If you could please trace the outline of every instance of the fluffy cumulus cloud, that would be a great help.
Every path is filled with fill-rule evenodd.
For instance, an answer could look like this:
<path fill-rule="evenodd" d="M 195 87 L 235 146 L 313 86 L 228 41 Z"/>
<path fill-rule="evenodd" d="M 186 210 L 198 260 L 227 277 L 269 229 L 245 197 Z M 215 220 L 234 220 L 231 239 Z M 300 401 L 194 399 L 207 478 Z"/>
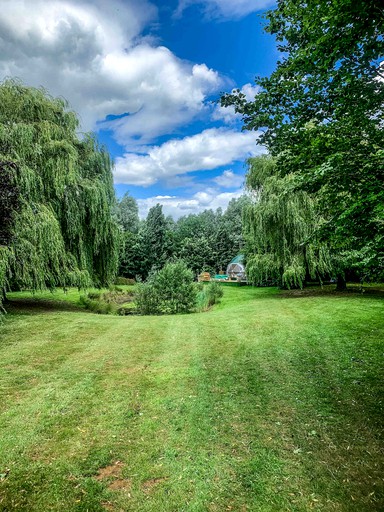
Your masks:
<path fill-rule="evenodd" d="M 257 134 L 253 132 L 240 132 L 228 129 L 222 129 L 212 128 L 195 135 L 176 140 L 171 140 L 160 146 L 151 147 L 146 155 L 128 153 L 121 157 L 116 159 L 115 181 L 119 183 L 149 186 L 160 180 L 166 180 L 172 177 L 200 170 L 210 170 L 224 166 L 236 161 L 241 161 L 252 155 L 261 154 L 265 150 L 261 147 L 256 145 Z"/>
<path fill-rule="evenodd" d="M 229 169 L 227 170 L 226 170 L 220 175 L 213 179 L 214 183 L 215 183 L 222 188 L 228 188 L 226 189 L 237 187 L 243 183 L 244 177 L 236 174 L 231 170 Z"/>
<path fill-rule="evenodd" d="M 226 107 L 222 107 L 220 104 L 216 104 L 213 110 L 212 115 L 212 119 L 215 121 L 222 121 L 228 124 L 232 124 L 238 121 L 242 118 L 241 114 L 236 113 L 233 106 Z M 245 98 L 248 102 L 253 101 L 259 90 L 259 86 L 254 86 L 247 82 L 240 90 L 242 94 L 244 94 Z"/>
<path fill-rule="evenodd" d="M 149 142 L 157 136 L 171 133 L 174 128 L 189 122 L 206 108 L 204 102 L 206 95 L 217 90 L 221 81 L 217 72 L 210 69 L 204 64 L 196 64 L 191 67 L 178 59 L 167 49 L 163 47 L 154 48 L 139 46 L 124 58 L 133 61 L 125 69 L 135 69 L 135 76 L 120 77 L 129 89 L 129 98 L 124 102 L 130 113 L 119 119 L 104 123 L 100 127 L 113 130 L 116 140 L 122 145 L 128 147 L 138 146 Z M 109 67 L 111 72 L 117 65 L 112 63 Z"/>
<path fill-rule="evenodd" d="M 201 6 L 205 14 L 209 18 L 215 18 L 213 19 L 222 18 L 227 19 L 234 18 L 234 19 L 243 17 L 253 12 L 256 12 L 266 8 L 272 7 L 276 2 L 276 0 L 179 0 L 176 16 L 181 16 L 184 10 L 189 6 L 193 4 L 197 4 Z"/>
<path fill-rule="evenodd" d="M 157 12 L 156 7 L 146 0 L 107 0 L 16 0 L 0 0 L 0 77 L 15 76 L 34 86 L 42 85 L 54 95 L 61 95 L 67 98 L 74 109 L 81 114 L 83 129 L 93 129 L 97 121 L 103 120 L 107 115 L 125 116 L 105 126 L 113 131 L 121 144 L 129 145 L 134 141 L 144 143 L 157 136 L 169 133 L 181 123 L 189 121 L 203 109 L 206 96 L 219 89 L 222 82 L 218 74 L 203 64 L 192 64 L 179 59 L 165 47 L 152 45 L 151 41 L 140 36 L 144 28 L 156 19 Z"/>
<path fill-rule="evenodd" d="M 0 80 L 9 77 L 18 77 L 28 85 L 46 88 L 52 95 L 65 97 L 75 111 L 79 113 L 83 130 L 100 129 L 109 130 L 121 147 L 122 156 L 116 158 L 115 181 L 119 183 L 146 186 L 161 182 L 163 187 L 176 188 L 188 187 L 191 196 L 187 198 L 180 196 L 152 197 L 138 201 L 143 215 L 155 202 L 163 202 L 165 212 L 175 216 L 208 208 L 225 207 L 230 199 L 239 195 L 240 184 L 235 174 L 228 169 L 214 181 L 205 180 L 214 187 L 202 190 L 198 179 L 188 173 L 225 168 L 250 156 L 263 152 L 263 148 L 256 146 L 257 134 L 239 131 L 234 123 L 239 119 L 232 109 L 212 108 L 210 97 L 230 87 L 230 81 L 204 64 L 182 60 L 150 36 L 145 36 L 157 22 L 157 7 L 149 0 L 0 0 Z M 271 4 L 270 0 L 180 0 L 179 14 L 192 3 L 200 3 L 208 16 L 215 17 L 240 17 Z M 169 140 L 158 146 L 153 145 L 160 135 L 165 140 L 178 130 L 179 134 L 196 119 L 206 121 L 209 126 L 227 123 L 227 128 L 209 128 L 195 135 Z M 250 83 L 241 89 L 249 100 L 258 92 Z"/>
<path fill-rule="evenodd" d="M 207 209 L 211 209 L 215 210 L 220 207 L 225 210 L 231 199 L 240 197 L 243 193 L 243 189 L 238 189 L 233 192 L 220 192 L 215 188 L 209 189 L 195 193 L 192 197 L 167 196 L 156 196 L 138 200 L 139 214 L 141 218 L 145 218 L 150 208 L 158 203 L 163 204 L 163 211 L 165 215 L 170 215 L 175 219 L 193 213 L 199 213 Z"/>

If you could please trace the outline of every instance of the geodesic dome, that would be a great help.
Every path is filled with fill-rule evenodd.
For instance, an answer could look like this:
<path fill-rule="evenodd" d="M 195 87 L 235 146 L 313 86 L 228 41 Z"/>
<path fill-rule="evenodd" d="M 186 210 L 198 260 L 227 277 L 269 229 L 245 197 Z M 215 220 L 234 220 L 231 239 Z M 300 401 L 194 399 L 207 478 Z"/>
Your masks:
<path fill-rule="evenodd" d="M 245 268 L 244 263 L 244 256 L 242 255 L 238 255 L 230 262 L 227 268 L 226 274 L 228 275 L 229 279 L 245 280 L 246 278 Z"/>

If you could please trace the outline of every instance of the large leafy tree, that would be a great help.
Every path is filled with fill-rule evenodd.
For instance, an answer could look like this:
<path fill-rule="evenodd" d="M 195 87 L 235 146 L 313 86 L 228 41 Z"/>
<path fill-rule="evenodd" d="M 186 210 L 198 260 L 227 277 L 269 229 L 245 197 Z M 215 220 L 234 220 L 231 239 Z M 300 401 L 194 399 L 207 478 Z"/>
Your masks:
<path fill-rule="evenodd" d="M 213 249 L 209 239 L 204 234 L 199 236 L 193 236 L 184 238 L 181 242 L 178 253 L 178 257 L 182 259 L 193 272 L 194 272 L 195 276 L 203 271 L 207 271 L 214 272 L 214 258 Z"/>
<path fill-rule="evenodd" d="M 116 274 L 119 247 L 118 230 L 112 216 L 115 199 L 112 181 L 111 162 L 108 154 L 91 135 L 77 136 L 78 118 L 73 112 L 69 111 L 65 100 L 50 97 L 44 90 L 27 87 L 18 82 L 7 80 L 0 85 L 0 192 L 2 229 L 0 243 L 0 290 L 10 285 L 34 290 L 55 287 L 100 285 L 110 283 Z"/>
<path fill-rule="evenodd" d="M 135 278 L 143 273 L 143 263 L 145 263 L 145 256 L 143 253 L 142 238 L 141 233 L 133 233 L 128 231 L 124 233 L 123 231 L 121 252 L 119 264 L 119 275 L 130 278 Z"/>
<path fill-rule="evenodd" d="M 278 176 L 275 160 L 271 157 L 263 156 L 249 159 L 246 186 L 253 196 L 253 201 L 244 208 L 244 235 L 246 240 L 247 272 L 248 280 L 257 285 L 262 285 L 275 283 L 284 288 L 302 287 L 307 279 L 321 279 L 337 269 L 336 262 L 332 260 L 328 247 L 324 244 L 314 243 L 313 236 L 315 230 L 322 221 L 317 212 L 315 200 L 306 192 L 295 188 L 295 174 L 288 174 L 283 177 Z"/>
<path fill-rule="evenodd" d="M 191 214 L 182 217 L 177 221 L 175 233 L 176 251 L 177 256 L 185 261 L 196 275 L 203 271 L 207 271 L 214 272 L 216 265 L 217 248 L 215 244 L 215 235 L 218 224 L 218 214 L 212 210 L 205 210 L 197 214 Z"/>
<path fill-rule="evenodd" d="M 381 63 L 384 53 L 384 41 L 383 37 L 384 19 L 382 4 L 379 0 L 312 0 L 306 1 L 278 0 L 277 8 L 267 14 L 267 31 L 276 36 L 282 56 L 275 71 L 268 78 L 256 78 L 260 91 L 250 103 L 239 91 L 222 97 L 222 105 L 235 105 L 237 111 L 243 114 L 246 129 L 255 130 L 261 128 L 265 131 L 259 139 L 277 159 L 279 173 L 283 176 L 293 173 L 297 176 L 296 187 L 316 195 L 318 206 L 328 222 L 319 227 L 317 235 L 339 250 L 348 250 L 353 259 L 366 269 L 383 268 L 384 226 L 384 140 L 383 131 L 384 69 Z"/>

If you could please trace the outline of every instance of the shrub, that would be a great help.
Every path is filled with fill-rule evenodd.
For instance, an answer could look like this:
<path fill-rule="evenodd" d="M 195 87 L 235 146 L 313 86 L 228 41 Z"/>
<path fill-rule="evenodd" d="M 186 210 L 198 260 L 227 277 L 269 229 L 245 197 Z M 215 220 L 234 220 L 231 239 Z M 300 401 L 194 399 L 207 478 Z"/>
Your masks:
<path fill-rule="evenodd" d="M 209 300 L 209 306 L 211 306 L 218 302 L 219 300 L 223 295 L 223 289 L 220 283 L 218 282 L 212 281 L 214 282 L 210 282 L 208 286 L 206 287 Z"/>
<path fill-rule="evenodd" d="M 151 284 L 147 282 L 148 283 L 139 283 L 136 288 L 135 293 L 135 297 L 136 307 L 138 312 L 143 315 L 160 314 L 159 301 L 156 292 L 154 288 Z"/>
<path fill-rule="evenodd" d="M 136 302 L 138 311 L 142 314 L 168 314 L 187 313 L 193 310 L 196 304 L 196 289 L 193 280 L 193 274 L 184 262 L 168 263 L 160 270 L 151 274 L 146 283 L 138 285 L 136 295 Z"/>

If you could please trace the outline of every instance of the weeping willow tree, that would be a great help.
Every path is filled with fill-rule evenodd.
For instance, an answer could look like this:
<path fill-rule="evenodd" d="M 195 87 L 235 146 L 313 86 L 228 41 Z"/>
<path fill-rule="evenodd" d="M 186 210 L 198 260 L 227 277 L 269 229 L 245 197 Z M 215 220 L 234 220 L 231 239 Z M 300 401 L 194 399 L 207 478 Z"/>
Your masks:
<path fill-rule="evenodd" d="M 244 231 L 246 243 L 247 267 L 247 276 L 249 281 L 257 285 L 273 282 L 284 288 L 302 288 L 307 279 L 319 279 L 332 272 L 334 268 L 330 253 L 326 245 L 313 242 L 313 235 L 321 222 L 317 213 L 315 200 L 305 191 L 297 190 L 294 175 L 280 176 L 277 172 L 275 160 L 267 155 L 248 159 L 248 171 L 245 183 L 254 200 L 244 210 Z"/>
<path fill-rule="evenodd" d="M 3 293 L 12 286 L 32 290 L 57 287 L 101 285 L 110 283 L 114 278 L 118 262 L 119 232 L 111 213 L 115 200 L 112 178 L 110 157 L 104 148 L 100 147 L 93 135 L 86 135 L 80 139 L 77 134 L 79 122 L 76 114 L 68 110 L 67 103 L 63 99 L 50 97 L 44 90 L 31 88 L 13 80 L 6 80 L 0 86 L 0 224 L 0 289 Z"/>

